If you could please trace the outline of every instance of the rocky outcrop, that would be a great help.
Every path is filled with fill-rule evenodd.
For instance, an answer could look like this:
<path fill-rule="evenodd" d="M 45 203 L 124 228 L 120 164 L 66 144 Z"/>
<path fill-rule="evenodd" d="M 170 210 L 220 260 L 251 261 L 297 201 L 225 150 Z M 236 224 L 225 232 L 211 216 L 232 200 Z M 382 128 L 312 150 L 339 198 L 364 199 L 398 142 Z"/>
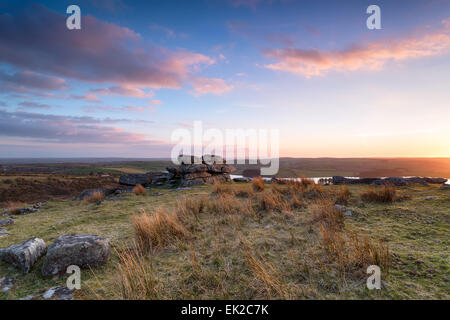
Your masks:
<path fill-rule="evenodd" d="M 445 184 L 448 180 L 449 179 L 441 178 L 434 178 L 426 177 L 422 179 L 426 180 L 424 181 L 430 184 Z"/>
<path fill-rule="evenodd" d="M 371 184 L 374 185 L 386 185 L 388 184 L 396 186 L 405 186 L 410 183 L 404 178 L 396 177 L 388 177 L 390 178 L 378 179 Z"/>
<path fill-rule="evenodd" d="M 49 248 L 42 268 L 42 274 L 45 276 L 50 276 L 66 272 L 67 267 L 71 265 L 76 265 L 82 268 L 98 266 L 104 264 L 109 259 L 111 248 L 109 240 L 95 235 L 74 234 L 72 235 L 64 235 L 57 238 Z"/>
<path fill-rule="evenodd" d="M 448 179 L 440 178 L 418 177 L 410 177 L 406 178 L 400 177 L 376 178 L 346 178 L 342 176 L 332 176 L 332 183 L 336 185 L 347 184 L 369 184 L 376 185 L 391 184 L 397 186 L 405 186 L 411 184 L 419 184 L 425 186 L 429 184 L 438 184 L 445 183 Z"/>
<path fill-rule="evenodd" d="M 21 243 L 17 244 L 11 246 L 0 250 L 0 259 L 4 261 L 12 264 L 17 267 L 21 269 L 25 274 L 29 272 L 31 268 L 38 259 L 46 253 L 47 247 L 44 240 L 37 238 L 33 238 L 28 240 Z"/>
<path fill-rule="evenodd" d="M 231 181 L 230 173 L 235 171 L 236 169 L 230 165 L 224 164 L 183 164 L 177 168 L 170 167 L 171 173 L 178 173 L 172 178 L 176 179 L 180 179 L 180 185 L 183 187 L 202 184 L 212 184 L 216 182 L 227 182 Z"/>
<path fill-rule="evenodd" d="M 334 185 L 349 184 L 370 184 L 377 180 L 379 180 L 379 178 L 358 178 L 360 179 L 354 178 L 346 178 L 342 176 L 333 176 L 332 178 L 332 182 Z"/>

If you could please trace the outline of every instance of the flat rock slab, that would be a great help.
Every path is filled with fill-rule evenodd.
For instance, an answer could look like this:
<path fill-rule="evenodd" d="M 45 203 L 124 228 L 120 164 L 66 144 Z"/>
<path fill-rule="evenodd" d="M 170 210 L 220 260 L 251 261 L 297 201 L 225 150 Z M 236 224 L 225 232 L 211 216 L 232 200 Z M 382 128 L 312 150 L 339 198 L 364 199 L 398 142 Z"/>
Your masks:
<path fill-rule="evenodd" d="M 111 248 L 109 239 L 103 238 L 96 235 L 76 234 L 71 235 L 64 235 L 59 237 L 49 247 L 43 264 L 42 273 L 44 276 L 48 276 L 65 273 L 68 266 L 75 265 L 81 268 L 94 267 L 104 264 L 109 259 Z"/>
<path fill-rule="evenodd" d="M 74 299 L 73 294 L 73 290 L 66 287 L 59 286 L 48 289 L 42 296 L 42 298 L 48 300 L 72 300 Z"/>
<path fill-rule="evenodd" d="M 6 248 L 0 249 L 0 259 L 4 261 L 12 264 L 17 267 L 21 269 L 25 274 L 29 272 L 31 268 L 38 259 L 46 253 L 47 247 L 43 239 L 37 238 L 33 238 L 18 244 L 16 244 Z"/>
<path fill-rule="evenodd" d="M 437 196 L 430 196 L 422 198 L 422 200 L 437 200 L 441 198 Z"/>

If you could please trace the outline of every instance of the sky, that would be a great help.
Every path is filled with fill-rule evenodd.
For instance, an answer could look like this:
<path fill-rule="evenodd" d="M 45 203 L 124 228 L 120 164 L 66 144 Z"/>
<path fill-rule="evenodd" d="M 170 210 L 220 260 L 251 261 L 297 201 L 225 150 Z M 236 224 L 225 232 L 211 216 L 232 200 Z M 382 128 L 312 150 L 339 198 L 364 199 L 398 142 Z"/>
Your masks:
<path fill-rule="evenodd" d="M 450 157 L 450 0 L 331 1 L 259 0 L 137 1 L 114 0 L 0 1 L 0 157 L 169 157 L 175 142 L 171 139 L 173 132 L 181 128 L 191 131 L 195 121 L 201 121 L 204 129 L 274 129 L 279 131 L 279 155 L 293 157 Z M 77 4 L 81 10 L 81 31 L 66 28 L 67 6 Z M 368 5 L 377 4 L 381 10 L 381 30 L 369 30 L 366 25 Z"/>

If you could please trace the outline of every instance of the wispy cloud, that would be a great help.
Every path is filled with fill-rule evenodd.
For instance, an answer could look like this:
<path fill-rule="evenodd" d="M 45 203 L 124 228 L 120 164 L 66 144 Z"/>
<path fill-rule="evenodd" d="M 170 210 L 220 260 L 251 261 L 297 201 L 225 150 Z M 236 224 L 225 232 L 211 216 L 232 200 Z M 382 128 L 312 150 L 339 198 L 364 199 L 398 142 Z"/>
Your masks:
<path fill-rule="evenodd" d="M 279 62 L 264 65 L 268 69 L 284 71 L 302 75 L 308 78 L 315 76 L 320 76 L 332 71 L 353 71 L 362 69 L 371 70 L 380 70 L 388 61 L 398 61 L 442 54 L 450 49 L 450 34 L 449 19 L 442 21 L 444 28 L 436 31 L 427 33 L 420 36 L 413 36 L 402 39 L 392 39 L 384 40 L 364 45 L 354 45 L 344 50 L 324 51 L 316 49 L 303 49 L 289 48 L 264 51 L 265 56 Z"/>
<path fill-rule="evenodd" d="M 225 80 L 217 78 L 193 78 L 191 80 L 194 90 L 195 90 L 194 95 L 199 96 L 199 95 L 210 94 L 220 95 L 225 93 L 233 89 L 233 85 L 227 84 Z"/>
<path fill-rule="evenodd" d="M 123 119 L 113 119 L 109 118 L 99 119 L 91 117 L 80 117 L 51 115 L 38 113 L 20 112 L 22 111 L 12 112 L 0 111 L 0 136 L 29 138 L 40 139 L 48 142 L 69 143 L 73 142 L 94 143 L 122 144 L 131 143 L 145 143 L 149 142 L 146 135 L 127 131 L 115 126 L 110 126 L 113 124 L 128 122 L 133 122 L 133 120 Z"/>
<path fill-rule="evenodd" d="M 51 109 L 51 105 L 47 104 L 36 103 L 36 102 L 25 101 L 18 104 L 20 105 L 20 106 L 28 108 L 48 109 Z"/>
<path fill-rule="evenodd" d="M 0 60 L 16 67 L 28 70 L 50 74 L 61 77 L 99 83 L 113 83 L 120 86 L 134 86 L 142 88 L 179 88 L 200 65 L 209 65 L 215 63 L 214 59 L 201 54 L 185 50 L 174 51 L 144 42 L 139 34 L 128 28 L 101 21 L 90 15 L 83 17 L 83 28 L 81 32 L 69 32 L 60 26 L 66 17 L 40 5 L 34 4 L 21 9 L 11 9 L 10 13 L 0 15 Z"/>

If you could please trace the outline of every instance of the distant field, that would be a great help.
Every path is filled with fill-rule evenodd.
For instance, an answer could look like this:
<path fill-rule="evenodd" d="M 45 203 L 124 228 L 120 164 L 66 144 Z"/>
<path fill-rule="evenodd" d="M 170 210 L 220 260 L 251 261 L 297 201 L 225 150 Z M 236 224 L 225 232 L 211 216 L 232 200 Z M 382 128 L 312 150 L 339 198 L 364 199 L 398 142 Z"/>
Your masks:
<path fill-rule="evenodd" d="M 320 177 L 337 175 L 348 176 L 374 177 L 387 176 L 425 176 L 450 178 L 450 158 L 280 158 L 280 168 L 277 175 L 281 177 L 305 176 L 310 177 Z M 0 172 L 13 173 L 49 173 L 79 175 L 85 175 L 103 173 L 114 175 L 119 175 L 125 173 L 143 173 L 151 171 L 162 171 L 173 162 L 166 160 L 133 160 L 107 161 L 103 159 L 99 162 L 78 162 L 46 163 L 37 161 L 27 164 L 6 164 L 0 160 L 0 163 L 4 163 L 0 168 Z M 246 169 L 260 167 L 256 165 L 236 165 L 239 174 Z"/>

